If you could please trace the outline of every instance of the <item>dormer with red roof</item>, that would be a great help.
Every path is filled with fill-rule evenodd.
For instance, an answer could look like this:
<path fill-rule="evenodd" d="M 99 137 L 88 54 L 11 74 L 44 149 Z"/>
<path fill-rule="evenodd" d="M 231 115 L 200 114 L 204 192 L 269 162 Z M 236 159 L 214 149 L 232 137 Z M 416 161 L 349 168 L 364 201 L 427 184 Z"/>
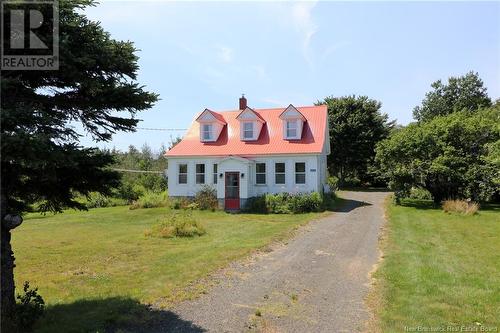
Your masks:
<path fill-rule="evenodd" d="M 283 139 L 288 140 L 300 140 L 302 137 L 302 130 L 306 121 L 306 119 L 302 113 L 296 108 L 291 104 L 280 114 L 279 118 L 283 121 Z"/>
<path fill-rule="evenodd" d="M 200 127 L 200 142 L 216 142 L 218 139 L 226 123 L 222 115 L 208 109 L 206 109 L 197 117 L 196 121 L 200 124 L 199 129 Z"/>
<path fill-rule="evenodd" d="M 235 118 L 239 121 L 240 129 L 240 140 L 245 141 L 254 141 L 258 139 L 264 123 L 266 122 L 261 116 L 252 109 L 247 107 Z"/>

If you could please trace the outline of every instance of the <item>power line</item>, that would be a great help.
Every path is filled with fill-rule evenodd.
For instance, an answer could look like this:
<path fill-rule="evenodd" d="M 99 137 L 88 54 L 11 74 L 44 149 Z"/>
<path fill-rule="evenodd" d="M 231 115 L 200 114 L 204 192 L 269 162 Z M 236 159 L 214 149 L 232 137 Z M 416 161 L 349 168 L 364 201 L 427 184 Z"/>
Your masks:
<path fill-rule="evenodd" d="M 138 127 L 135 129 L 143 130 L 160 131 L 185 131 L 188 129 L 174 128 L 152 128 L 142 127 Z"/>
<path fill-rule="evenodd" d="M 111 168 L 112 170 L 122 172 L 142 173 L 150 173 L 159 174 L 163 174 L 163 172 L 161 171 L 143 170 L 137 170 L 125 169 L 115 168 Z"/>

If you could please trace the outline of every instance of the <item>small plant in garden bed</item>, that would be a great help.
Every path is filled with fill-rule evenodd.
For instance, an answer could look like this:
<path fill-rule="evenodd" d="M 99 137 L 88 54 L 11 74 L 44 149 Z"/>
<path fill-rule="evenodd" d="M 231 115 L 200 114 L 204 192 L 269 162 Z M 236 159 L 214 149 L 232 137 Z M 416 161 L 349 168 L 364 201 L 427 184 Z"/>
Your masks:
<path fill-rule="evenodd" d="M 264 213 L 285 214 L 296 213 L 317 212 L 323 209 L 325 205 L 325 199 L 329 200 L 332 196 L 331 194 L 326 197 L 322 197 L 318 192 L 292 194 L 284 192 L 285 193 L 271 194 L 266 194 L 261 196 L 250 198 L 244 211 L 256 213 Z"/>
<path fill-rule="evenodd" d="M 455 212 L 460 213 L 466 215 L 474 215 L 479 209 L 479 204 L 472 202 L 464 200 L 447 200 L 443 201 L 442 207 L 445 212 Z"/>
<path fill-rule="evenodd" d="M 196 193 L 195 200 L 194 200 L 196 204 L 197 204 L 199 209 L 204 210 L 210 210 L 215 211 L 218 207 L 217 194 L 216 189 L 208 185 L 204 185 L 201 189 L 201 190 Z"/>
<path fill-rule="evenodd" d="M 339 186 L 339 178 L 335 176 L 329 176 L 327 180 L 327 184 L 331 192 L 334 192 L 338 190 Z"/>
<path fill-rule="evenodd" d="M 188 210 L 182 210 L 184 211 L 174 212 L 158 224 L 145 232 L 145 236 L 152 237 L 168 238 L 177 237 L 191 237 L 204 235 L 206 231 L 203 225 L 193 217 L 192 212 Z"/>
<path fill-rule="evenodd" d="M 170 201 L 170 208 L 178 210 L 179 209 L 191 209 L 193 201 L 192 199 L 186 198 L 171 198 Z"/>
<path fill-rule="evenodd" d="M 171 199 L 171 204 L 170 206 L 172 209 L 207 210 L 215 211 L 218 207 L 218 202 L 215 188 L 208 185 L 204 185 L 196 194 L 194 198 L 184 198 L 186 197 L 179 198 L 175 198 Z"/>

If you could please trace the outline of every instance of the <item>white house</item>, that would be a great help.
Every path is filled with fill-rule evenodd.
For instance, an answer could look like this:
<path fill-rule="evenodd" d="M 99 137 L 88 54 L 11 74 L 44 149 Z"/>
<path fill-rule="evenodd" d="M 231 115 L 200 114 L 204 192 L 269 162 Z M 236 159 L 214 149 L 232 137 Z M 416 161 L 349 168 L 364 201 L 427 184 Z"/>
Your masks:
<path fill-rule="evenodd" d="M 327 178 L 327 155 L 330 154 L 329 135 L 326 106 L 295 107 L 291 105 L 285 108 L 263 109 L 253 109 L 247 106 L 247 98 L 241 97 L 238 111 L 215 112 L 207 109 L 197 115 L 187 133 L 181 141 L 166 153 L 168 161 L 168 189 L 170 197 L 192 197 L 206 184 L 216 187 L 219 204 L 227 210 L 236 210 L 244 206 L 248 198 L 267 193 L 323 191 Z"/>

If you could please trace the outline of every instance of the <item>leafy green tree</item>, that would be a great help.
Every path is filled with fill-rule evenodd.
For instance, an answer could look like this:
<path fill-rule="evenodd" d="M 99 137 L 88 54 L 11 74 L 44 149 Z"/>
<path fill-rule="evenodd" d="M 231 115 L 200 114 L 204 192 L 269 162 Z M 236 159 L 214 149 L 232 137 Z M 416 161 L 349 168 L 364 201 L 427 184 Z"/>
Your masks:
<path fill-rule="evenodd" d="M 60 69 L 56 71 L 2 71 L 1 82 L 1 174 L 1 303 L 2 325 L 9 323 L 15 303 L 13 270 L 14 260 L 11 244 L 11 230 L 22 223 L 21 216 L 33 202 L 40 203 L 43 211 L 59 212 L 66 207 L 81 209 L 86 208 L 73 198 L 75 191 L 86 195 L 92 191 L 107 193 L 118 184 L 119 175 L 108 168 L 114 161 L 111 155 L 93 148 L 84 148 L 79 145 L 79 134 L 73 125 L 78 122 L 97 141 L 109 141 L 116 131 L 134 131 L 138 121 L 135 117 L 137 112 L 150 108 L 157 99 L 157 95 L 146 91 L 135 82 L 138 69 L 136 51 L 132 42 L 116 41 L 95 22 L 89 20 L 83 13 L 83 8 L 94 4 L 92 0 L 60 0 Z M 46 8 L 40 7 L 42 13 Z"/>
<path fill-rule="evenodd" d="M 448 84 L 444 84 L 439 80 L 431 84 L 433 90 L 427 93 L 425 98 L 422 102 L 422 105 L 414 108 L 413 113 L 414 118 L 418 121 L 427 121 L 437 116 L 450 114 L 456 111 L 466 110 L 473 111 L 477 110 L 482 107 L 488 107 L 492 105 L 491 100 L 487 94 L 487 89 L 483 86 L 483 82 L 476 72 L 470 72 L 465 75 L 458 77 L 449 77 Z"/>
<path fill-rule="evenodd" d="M 486 199 L 493 194 L 499 185 L 500 171 L 499 167 L 500 125 L 500 106 L 474 111 L 459 111 L 446 116 L 438 116 L 427 122 L 412 124 L 396 132 L 389 138 L 379 143 L 377 147 L 376 160 L 379 164 L 379 170 L 389 181 L 390 187 L 396 191 L 396 197 L 400 198 L 407 195 L 412 187 L 421 187 L 426 189 L 432 194 L 434 201 L 438 203 L 447 198 L 470 198 L 477 201 Z"/>
<path fill-rule="evenodd" d="M 328 163 L 330 172 L 338 176 L 340 180 L 341 185 L 347 177 L 356 177 L 362 180 L 367 181 L 374 181 L 370 176 L 369 168 L 373 162 L 375 154 L 375 146 L 381 140 L 387 137 L 394 126 L 394 121 L 389 122 L 387 114 L 382 114 L 380 110 L 382 103 L 364 96 L 358 97 L 354 96 L 336 97 L 328 97 L 316 104 L 326 104 L 328 109 L 329 133 L 330 137 L 331 153 L 328 157 Z"/>
<path fill-rule="evenodd" d="M 138 199 L 138 197 L 147 191 L 160 192 L 166 190 L 167 186 L 167 182 L 163 175 L 163 171 L 167 168 L 167 161 L 164 155 L 166 149 L 163 144 L 156 153 L 145 143 L 139 152 L 132 144 L 127 151 L 123 152 L 115 150 L 111 153 L 115 156 L 115 162 L 113 166 L 116 168 L 128 170 L 135 170 L 139 172 L 130 172 L 124 171 L 122 175 L 121 183 L 115 195 L 130 202 Z M 151 172 L 159 172 L 157 173 L 149 173 Z M 142 174 L 140 171 L 144 171 Z"/>

